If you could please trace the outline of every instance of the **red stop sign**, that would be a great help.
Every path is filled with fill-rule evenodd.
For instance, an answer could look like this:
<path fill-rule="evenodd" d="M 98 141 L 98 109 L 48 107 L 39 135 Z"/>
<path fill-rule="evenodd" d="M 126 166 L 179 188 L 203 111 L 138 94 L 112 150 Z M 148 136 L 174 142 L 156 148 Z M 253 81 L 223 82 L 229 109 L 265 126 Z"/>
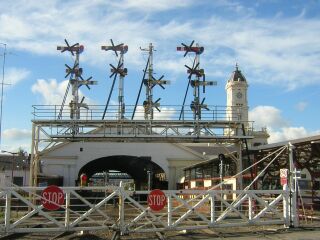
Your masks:
<path fill-rule="evenodd" d="M 41 202 L 44 208 L 48 210 L 58 210 L 64 203 L 64 194 L 61 188 L 58 187 L 54 185 L 52 185 L 44 189 L 41 195 Z"/>
<path fill-rule="evenodd" d="M 166 195 L 161 190 L 157 189 L 153 190 L 152 190 L 148 196 L 148 206 L 154 211 L 158 211 L 162 210 L 165 206 L 167 202 Z"/>

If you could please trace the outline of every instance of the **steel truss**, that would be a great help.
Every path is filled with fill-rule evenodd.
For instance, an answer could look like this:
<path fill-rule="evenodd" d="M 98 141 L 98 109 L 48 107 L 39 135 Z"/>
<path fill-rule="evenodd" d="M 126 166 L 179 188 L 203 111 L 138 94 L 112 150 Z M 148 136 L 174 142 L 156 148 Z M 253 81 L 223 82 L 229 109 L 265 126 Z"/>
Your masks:
<path fill-rule="evenodd" d="M 30 170 L 30 186 L 37 186 L 37 176 L 39 172 L 40 153 L 58 144 L 63 143 L 82 141 L 89 142 L 168 142 L 176 143 L 187 142 L 199 142 L 238 143 L 244 139 L 248 139 L 253 138 L 252 133 L 252 128 L 246 130 L 245 136 L 242 130 L 242 125 L 249 126 L 249 123 L 239 120 L 235 120 L 240 109 L 233 108 L 230 120 L 226 117 L 231 115 L 226 108 L 221 106 L 214 106 L 210 107 L 211 110 L 202 115 L 202 119 L 198 120 L 194 120 L 192 110 L 185 110 L 182 115 L 182 119 L 180 121 L 179 111 L 175 110 L 174 106 L 163 106 L 161 109 L 163 116 L 159 116 L 155 119 L 144 120 L 144 111 L 136 111 L 135 119 L 129 120 L 133 110 L 133 106 L 127 108 L 126 115 L 122 120 L 117 117 L 117 110 L 118 106 L 110 106 L 105 119 L 101 121 L 101 116 L 104 106 L 94 105 L 88 107 L 88 109 L 80 109 L 80 119 L 70 119 L 70 109 L 66 107 L 60 115 L 61 106 L 55 105 L 38 105 L 34 107 L 33 116 L 34 114 L 32 133 L 31 163 Z"/>

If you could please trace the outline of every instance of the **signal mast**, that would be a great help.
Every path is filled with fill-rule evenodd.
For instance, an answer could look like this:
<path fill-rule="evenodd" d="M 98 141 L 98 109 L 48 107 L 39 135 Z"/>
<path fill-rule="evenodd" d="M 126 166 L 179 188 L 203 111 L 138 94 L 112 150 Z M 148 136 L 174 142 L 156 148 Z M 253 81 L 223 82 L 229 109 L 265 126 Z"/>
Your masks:
<path fill-rule="evenodd" d="M 181 46 L 177 47 L 177 51 L 184 51 L 184 57 L 189 53 L 195 53 L 195 55 L 192 67 L 185 65 L 187 69 L 188 77 L 188 83 L 183 102 L 182 107 L 180 114 L 179 119 L 183 118 L 184 112 L 184 107 L 190 84 L 193 89 L 193 100 L 190 105 L 193 115 L 194 120 L 201 120 L 201 110 L 204 109 L 209 110 L 208 106 L 204 103 L 205 101 L 205 96 L 200 103 L 200 88 L 202 85 L 203 91 L 201 92 L 205 93 L 205 87 L 208 86 L 217 85 L 217 81 L 206 81 L 205 76 L 204 69 L 200 69 L 200 56 L 204 51 L 204 47 L 200 47 L 198 43 L 193 47 L 194 39 L 189 46 L 181 42 L 182 48 Z"/>
<path fill-rule="evenodd" d="M 131 119 L 133 119 L 135 114 L 136 109 L 140 96 L 143 84 L 144 86 L 145 84 L 146 92 L 146 98 L 143 103 L 144 111 L 144 116 L 145 120 L 153 120 L 154 118 L 154 108 L 156 108 L 160 113 L 161 111 L 159 107 L 160 107 L 160 102 L 161 98 L 158 98 L 154 103 L 153 98 L 153 88 L 157 85 L 159 85 L 162 89 L 166 89 L 163 85 L 169 84 L 171 82 L 167 80 L 163 80 L 164 75 L 163 75 L 158 79 L 157 79 L 152 75 L 154 75 L 153 68 L 153 56 L 154 46 L 150 43 L 148 48 L 141 49 L 141 51 L 146 51 L 149 55 L 146 66 L 144 70 L 144 74 L 141 83 L 138 95 L 134 109 L 133 114 Z M 147 72 L 148 75 L 146 79 L 145 77 Z"/>
<path fill-rule="evenodd" d="M 84 50 L 84 46 L 77 43 L 70 45 L 66 39 L 65 40 L 66 46 L 59 46 L 56 48 L 62 52 L 69 51 L 73 57 L 74 55 L 75 57 L 73 68 L 65 64 L 66 68 L 67 66 L 65 78 L 66 78 L 70 75 L 68 84 L 63 100 L 58 117 L 58 119 L 61 119 L 63 114 L 63 110 L 68 93 L 70 85 L 72 89 L 72 99 L 69 104 L 70 110 L 70 117 L 72 120 L 76 120 L 80 119 L 80 108 L 84 108 L 88 109 L 88 105 L 84 101 L 85 97 L 82 97 L 81 101 L 79 101 L 79 89 L 83 84 L 90 90 L 89 85 L 96 85 L 98 81 L 92 81 L 92 76 L 85 80 L 82 76 L 83 69 L 79 67 L 79 59 L 80 55 Z M 77 126 L 72 126 L 72 134 L 76 134 L 79 130 Z"/>
<path fill-rule="evenodd" d="M 107 46 L 101 46 L 101 50 L 110 51 L 108 50 L 114 51 L 115 55 L 119 58 L 117 67 L 111 64 L 109 64 L 111 67 L 111 75 L 108 77 L 112 78 L 113 76 L 113 80 L 109 95 L 107 101 L 104 112 L 102 118 L 103 119 L 105 118 L 106 112 L 108 108 L 111 97 L 118 74 L 119 74 L 119 82 L 118 103 L 118 119 L 124 119 L 125 110 L 124 95 L 124 78 L 127 74 L 128 73 L 127 68 L 124 68 L 124 55 L 128 50 L 128 46 L 123 44 L 123 43 L 116 45 L 114 45 L 114 43 L 112 39 L 110 39 L 111 45 Z M 120 53 L 120 57 L 119 57 L 118 52 Z"/>

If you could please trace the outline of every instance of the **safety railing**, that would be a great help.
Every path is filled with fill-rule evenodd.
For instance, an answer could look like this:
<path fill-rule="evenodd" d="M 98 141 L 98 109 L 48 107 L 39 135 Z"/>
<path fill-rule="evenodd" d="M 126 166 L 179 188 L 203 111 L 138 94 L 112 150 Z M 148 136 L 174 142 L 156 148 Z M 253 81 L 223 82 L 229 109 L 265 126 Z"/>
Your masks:
<path fill-rule="evenodd" d="M 208 106 L 208 110 L 201 110 L 201 120 L 224 121 L 232 121 L 241 120 L 240 116 L 242 108 L 238 106 L 231 107 L 211 105 L 213 106 Z M 70 116 L 71 110 L 69 106 L 64 106 L 61 112 L 61 105 L 32 105 L 33 109 L 32 114 L 35 120 L 70 120 Z M 189 106 L 184 106 L 181 116 L 180 115 L 182 105 L 164 105 L 158 108 L 161 112 L 154 110 L 154 120 L 194 120 L 194 113 Z M 80 120 L 101 120 L 103 115 L 105 106 L 103 105 L 88 105 L 88 108 L 80 108 Z M 144 116 L 144 110 L 143 106 L 138 106 L 133 115 L 134 105 L 126 105 L 126 109 L 124 119 L 141 120 L 145 119 Z M 110 105 L 104 119 L 107 120 L 118 120 L 118 105 Z"/>

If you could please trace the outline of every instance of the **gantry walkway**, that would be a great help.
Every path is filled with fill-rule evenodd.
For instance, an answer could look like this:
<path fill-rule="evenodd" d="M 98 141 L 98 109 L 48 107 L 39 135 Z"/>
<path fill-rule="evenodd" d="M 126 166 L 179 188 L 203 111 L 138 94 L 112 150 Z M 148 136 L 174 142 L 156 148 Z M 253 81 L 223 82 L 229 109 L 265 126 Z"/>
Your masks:
<path fill-rule="evenodd" d="M 61 106 L 55 105 L 35 105 L 33 113 L 34 117 L 33 122 L 34 128 L 38 128 L 41 133 L 38 139 L 40 141 L 55 142 L 76 141 L 127 141 L 180 142 L 201 142 L 214 141 L 235 142 L 245 138 L 252 138 L 252 122 L 242 121 L 238 117 L 239 108 L 232 109 L 221 106 L 208 106 L 210 110 L 202 112 L 202 118 L 195 121 L 192 110 L 184 110 L 180 117 L 180 112 L 181 106 L 163 106 L 160 113 L 155 113 L 154 119 L 150 120 L 145 120 L 143 116 L 144 114 L 143 107 L 137 109 L 133 118 L 132 116 L 134 106 L 127 106 L 126 116 L 122 119 L 117 118 L 117 106 L 110 106 L 105 119 L 101 118 L 104 106 L 100 105 L 88 106 L 88 109 L 81 109 L 80 115 L 80 119 L 70 119 L 70 109 L 66 108 L 60 113 Z M 245 136 L 243 133 L 242 125 L 247 126 L 245 130 Z M 187 109 L 186 105 L 183 109 Z"/>

